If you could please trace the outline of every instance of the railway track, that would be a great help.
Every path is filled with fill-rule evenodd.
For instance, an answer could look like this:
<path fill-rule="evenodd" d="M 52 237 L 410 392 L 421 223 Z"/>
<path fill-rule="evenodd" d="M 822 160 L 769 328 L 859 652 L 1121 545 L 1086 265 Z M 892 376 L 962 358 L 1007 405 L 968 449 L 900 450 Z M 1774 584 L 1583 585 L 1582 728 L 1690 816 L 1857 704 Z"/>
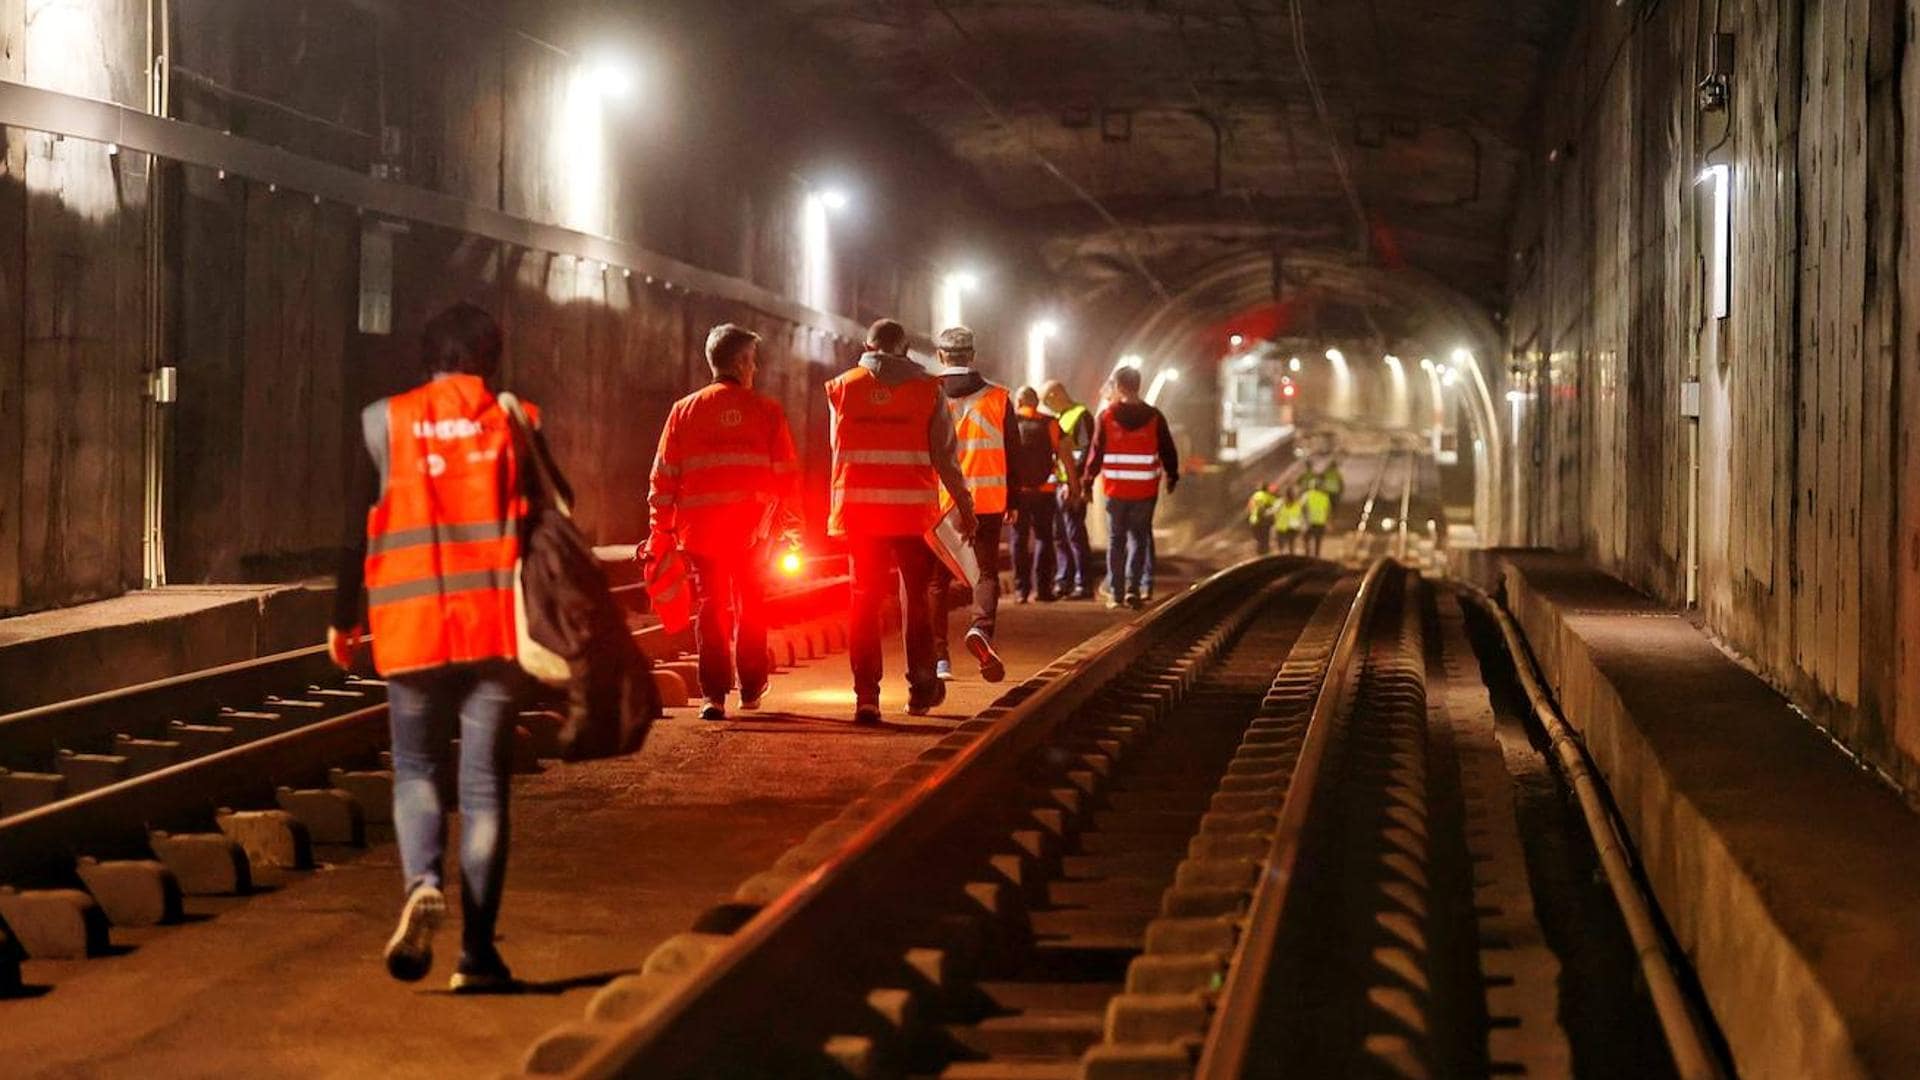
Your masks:
<path fill-rule="evenodd" d="M 584 1020 L 549 1032 L 521 1062 L 525 1075 L 585 1077 L 899 1076 L 979 1080 L 1181 1077 L 1568 1074 L 1569 1046 L 1556 1021 L 1557 962 L 1540 937 L 1492 714 L 1456 609 L 1443 610 L 1420 575 L 1383 559 L 1361 575 L 1281 556 L 1242 564 L 1064 656 L 814 833 L 591 1002 Z"/>
<path fill-rule="evenodd" d="M 111 925 L 141 926 L 177 920 L 187 895 L 245 895 L 262 882 L 316 866 L 320 855 L 344 854 L 390 835 L 392 787 L 384 681 L 339 672 L 316 646 L 0 717 L 0 920 L 30 955 L 57 958 L 106 953 Z M 790 627 L 809 619 L 809 632 L 781 633 L 775 660 L 783 665 L 826 650 L 831 636 L 820 615 L 844 594 L 844 577 L 810 583 L 771 598 L 775 625 Z M 515 771 L 538 771 L 540 758 L 553 756 L 561 718 L 542 704 L 522 712 L 516 736 Z M 0 966 L 10 967 L 14 953 L 0 930 Z"/>

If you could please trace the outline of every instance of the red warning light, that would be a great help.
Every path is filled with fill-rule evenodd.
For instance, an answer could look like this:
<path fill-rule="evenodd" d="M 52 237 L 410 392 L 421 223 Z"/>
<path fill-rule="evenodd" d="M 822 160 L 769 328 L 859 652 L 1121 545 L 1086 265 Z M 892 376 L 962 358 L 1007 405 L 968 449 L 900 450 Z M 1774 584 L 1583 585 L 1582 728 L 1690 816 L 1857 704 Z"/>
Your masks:
<path fill-rule="evenodd" d="M 1290 382 L 1283 385 L 1281 389 L 1282 395 L 1287 398 L 1293 398 L 1296 394 L 1296 387 Z"/>

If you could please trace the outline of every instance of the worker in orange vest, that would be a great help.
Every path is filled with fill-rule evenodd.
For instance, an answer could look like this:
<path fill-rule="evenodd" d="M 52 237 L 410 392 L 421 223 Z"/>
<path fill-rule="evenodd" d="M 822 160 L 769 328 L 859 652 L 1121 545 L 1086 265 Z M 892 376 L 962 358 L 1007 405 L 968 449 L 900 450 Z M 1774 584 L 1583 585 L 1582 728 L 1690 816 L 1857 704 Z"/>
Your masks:
<path fill-rule="evenodd" d="M 1015 421 L 1015 410 L 1009 390 L 984 378 L 975 368 L 975 336 L 971 328 L 956 326 L 941 330 L 935 341 L 947 411 L 954 424 L 960 468 L 972 497 L 976 524 L 971 534 L 972 549 L 981 574 L 972 589 L 972 621 L 964 639 L 986 682 L 998 682 L 1005 678 L 1005 665 L 993 647 L 999 597 L 1000 540 L 1008 506 L 1007 436 Z M 952 678 L 948 641 L 950 596 L 949 575 L 943 568 L 937 573 L 932 606 L 937 678 Z"/>
<path fill-rule="evenodd" d="M 509 768 L 518 687 L 513 578 L 527 504 L 511 422 L 487 383 L 499 369 L 502 332 L 487 312 L 464 302 L 429 320 L 421 342 L 428 380 L 410 391 L 373 403 L 361 413 L 367 455 L 356 476 L 327 646 L 334 663 L 349 669 L 363 624 L 371 628 L 374 667 L 386 679 L 394 774 L 393 815 L 406 889 L 403 911 L 383 954 L 390 975 L 404 981 L 419 981 L 432 967 L 432 937 L 446 913 L 443 868 L 447 816 L 440 785 L 453 767 L 451 740 L 460 739 L 457 781 L 461 828 L 462 953 L 450 986 L 456 993 L 499 991 L 514 983 L 495 946 L 495 927 L 507 861 Z M 367 619 L 359 619 L 364 585 Z"/>
<path fill-rule="evenodd" d="M 1162 480 L 1169 495 L 1179 482 L 1179 456 L 1164 414 L 1140 398 L 1141 375 L 1138 368 L 1129 366 L 1118 368 L 1112 379 L 1113 401 L 1100 415 L 1082 478 L 1090 486 L 1095 476 L 1101 476 L 1109 524 L 1107 608 L 1140 607 L 1151 592 L 1151 551 L 1153 518 Z"/>
<path fill-rule="evenodd" d="M 883 660 L 880 633 L 880 608 L 899 573 L 911 714 L 923 715 L 944 701 L 945 685 L 936 677 L 929 591 L 939 569 L 936 556 L 923 537 L 940 516 L 940 489 L 958 506 L 959 523 L 969 535 L 975 527 L 972 499 L 957 461 L 954 428 L 942 399 L 940 383 L 907 354 L 907 332 L 898 321 L 881 318 L 870 327 L 866 349 L 855 367 L 825 384 L 832 416 L 833 464 L 829 534 L 847 539 L 852 565 L 852 613 L 849 648 L 856 697 L 855 724 L 879 724 Z"/>
<path fill-rule="evenodd" d="M 790 548 L 798 544 L 801 530 L 795 499 L 797 460 L 787 419 L 780 403 L 753 389 L 758 367 L 759 334 L 729 322 L 711 329 L 704 351 L 714 382 L 676 402 L 669 413 L 651 472 L 649 555 L 656 559 L 678 547 L 691 563 L 703 720 L 726 720 L 726 697 L 735 686 L 736 665 L 741 708 L 758 709 L 769 682 L 765 582 L 776 537 Z"/>

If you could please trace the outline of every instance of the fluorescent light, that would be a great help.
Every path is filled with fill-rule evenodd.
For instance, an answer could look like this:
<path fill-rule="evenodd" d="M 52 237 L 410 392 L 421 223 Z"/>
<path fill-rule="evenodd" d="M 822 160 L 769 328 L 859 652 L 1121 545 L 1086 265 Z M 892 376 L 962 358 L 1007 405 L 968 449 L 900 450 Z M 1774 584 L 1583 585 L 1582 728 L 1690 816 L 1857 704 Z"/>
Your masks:
<path fill-rule="evenodd" d="M 828 189 L 819 193 L 819 200 L 827 209 L 836 211 L 846 209 L 850 202 L 849 196 L 843 191 L 839 189 Z"/>
<path fill-rule="evenodd" d="M 1115 366 L 1114 371 L 1130 367 L 1138 370 L 1144 368 L 1144 358 L 1138 354 L 1128 354 L 1120 357 Z"/>
<path fill-rule="evenodd" d="M 1729 165 L 1717 164 L 1709 166 L 1702 171 L 1697 182 L 1713 184 L 1713 214 L 1708 293 L 1712 318 L 1725 319 L 1730 310 L 1731 264 L 1730 177 Z"/>
<path fill-rule="evenodd" d="M 1288 364 L 1288 369 L 1292 372 L 1300 372 L 1302 369 L 1302 363 L 1299 357 L 1290 357 Z"/>
<path fill-rule="evenodd" d="M 1341 365 L 1345 363 L 1345 358 L 1343 353 L 1337 348 L 1330 348 L 1325 351 L 1325 356 L 1327 360 L 1337 365 Z"/>

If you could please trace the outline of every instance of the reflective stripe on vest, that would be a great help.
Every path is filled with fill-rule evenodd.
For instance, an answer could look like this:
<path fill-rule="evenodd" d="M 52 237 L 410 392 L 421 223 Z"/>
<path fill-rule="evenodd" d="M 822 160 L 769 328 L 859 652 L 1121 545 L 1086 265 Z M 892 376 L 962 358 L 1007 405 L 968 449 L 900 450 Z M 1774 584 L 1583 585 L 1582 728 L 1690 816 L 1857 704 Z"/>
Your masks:
<path fill-rule="evenodd" d="M 946 406 L 955 426 L 959 463 L 973 498 L 975 512 L 981 514 L 1003 513 L 1007 507 L 1007 465 L 1005 419 L 1010 403 L 1010 395 L 1005 387 L 988 383 L 969 395 L 946 399 Z M 951 504 L 943 488 L 940 494 L 940 505 L 943 511 Z"/>
<path fill-rule="evenodd" d="M 478 376 L 444 376 L 386 401 L 388 481 L 379 502 L 368 512 L 366 580 L 375 665 L 383 676 L 516 655 L 512 573 L 519 555 L 518 525 L 525 513 L 511 428 L 504 412 Z"/>
<path fill-rule="evenodd" d="M 891 385 L 884 384 L 867 368 L 857 367 L 827 382 L 827 390 L 832 416 L 833 465 L 829 533 L 838 536 L 918 536 L 937 520 L 939 481 L 932 464 L 929 427 L 939 405 L 940 384 L 930 375 Z"/>
<path fill-rule="evenodd" d="M 674 445 L 677 462 L 656 462 L 655 477 L 678 482 L 658 486 L 650 497 L 654 506 L 674 508 L 673 525 L 681 547 L 694 553 L 720 553 L 739 550 L 763 538 L 769 523 L 768 509 L 790 484 L 783 477 L 793 469 L 791 441 L 780 406 L 769 398 L 735 382 L 720 379 L 674 403 L 661 446 Z"/>
<path fill-rule="evenodd" d="M 1157 415 L 1140 428 L 1130 430 L 1118 423 L 1110 407 L 1101 417 L 1104 452 L 1100 464 L 1103 490 L 1108 497 L 1129 500 L 1143 500 L 1158 497 L 1162 470 L 1158 451 L 1160 419 Z"/>

